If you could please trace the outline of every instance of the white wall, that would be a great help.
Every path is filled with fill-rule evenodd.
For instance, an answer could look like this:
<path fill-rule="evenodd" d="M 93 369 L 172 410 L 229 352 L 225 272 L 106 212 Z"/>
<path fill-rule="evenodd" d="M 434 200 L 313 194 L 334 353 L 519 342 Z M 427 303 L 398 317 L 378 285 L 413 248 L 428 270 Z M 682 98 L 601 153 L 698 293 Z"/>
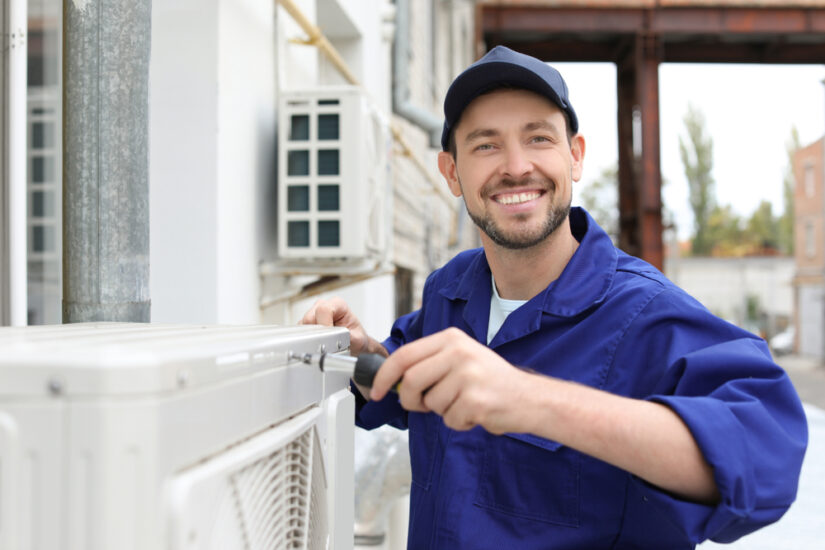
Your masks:
<path fill-rule="evenodd" d="M 292 305 L 288 322 L 296 323 L 317 299 L 326 299 L 336 296 L 343 298 L 350 306 L 363 325 L 367 333 L 374 338 L 381 341 L 389 336 L 392 325 L 395 320 L 394 279 L 393 275 L 383 275 L 358 284 L 349 286 L 296 302 Z"/>
<path fill-rule="evenodd" d="M 264 210 L 256 207 L 274 183 L 275 27 L 272 0 L 179 0 L 153 4 L 152 53 L 150 71 L 150 195 L 152 320 L 156 322 L 251 323 L 259 321 L 257 265 L 263 251 L 270 247 L 268 233 L 258 230 Z"/>
<path fill-rule="evenodd" d="M 150 71 L 150 227 L 152 320 L 162 322 L 213 322 L 217 320 L 216 284 L 217 280 L 217 257 L 215 253 L 217 238 L 217 112 L 218 106 L 217 67 L 217 0 L 181 0 L 176 2 L 154 3 L 152 17 L 152 47 Z"/>
<path fill-rule="evenodd" d="M 667 259 L 665 263 L 665 274 L 675 283 L 684 289 L 714 313 L 729 320 L 740 324 L 744 322 L 747 297 L 751 295 L 758 297 L 760 306 L 764 311 L 773 316 L 792 317 L 793 307 L 793 292 L 792 281 L 795 269 L 794 259 L 790 257 L 701 258 L 689 258 Z"/>
<path fill-rule="evenodd" d="M 275 87 L 275 2 L 271 0 L 222 0 L 219 13 L 218 130 L 218 176 L 217 199 L 218 224 L 217 247 L 217 287 L 218 321 L 222 323 L 257 323 L 260 317 L 258 304 L 259 294 L 258 262 L 267 244 L 275 242 L 275 234 L 259 235 L 255 230 L 265 217 L 275 216 L 275 202 L 260 200 L 275 185 L 276 92 Z"/>

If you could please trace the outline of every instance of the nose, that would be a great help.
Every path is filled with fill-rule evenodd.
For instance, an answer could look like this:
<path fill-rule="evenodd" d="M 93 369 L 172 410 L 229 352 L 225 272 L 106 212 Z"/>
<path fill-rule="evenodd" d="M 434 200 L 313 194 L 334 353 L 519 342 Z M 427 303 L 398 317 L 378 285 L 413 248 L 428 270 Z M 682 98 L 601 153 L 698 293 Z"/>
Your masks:
<path fill-rule="evenodd" d="M 533 169 L 533 164 L 528 154 L 520 144 L 510 144 L 505 151 L 501 168 L 502 176 L 514 178 L 521 178 L 529 174 Z"/>

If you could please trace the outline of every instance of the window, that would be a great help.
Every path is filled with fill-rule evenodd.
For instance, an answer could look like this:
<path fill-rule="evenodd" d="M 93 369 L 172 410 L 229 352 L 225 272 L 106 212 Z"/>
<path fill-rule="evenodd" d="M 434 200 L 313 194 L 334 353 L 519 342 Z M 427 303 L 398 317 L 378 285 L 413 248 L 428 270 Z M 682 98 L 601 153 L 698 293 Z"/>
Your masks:
<path fill-rule="evenodd" d="M 804 235 L 805 241 L 805 251 L 806 257 L 810 259 L 814 257 L 816 253 L 815 238 L 815 228 L 813 222 L 809 221 L 805 223 L 805 231 Z"/>
<path fill-rule="evenodd" d="M 52 324 L 61 322 L 62 249 L 61 238 L 62 229 L 61 158 L 61 116 L 60 53 L 62 1 L 57 0 L 29 0 L 27 100 L 27 241 L 28 324 Z"/>
<path fill-rule="evenodd" d="M 804 191 L 806 197 L 813 197 L 815 189 L 815 173 L 813 164 L 807 163 L 804 168 Z"/>

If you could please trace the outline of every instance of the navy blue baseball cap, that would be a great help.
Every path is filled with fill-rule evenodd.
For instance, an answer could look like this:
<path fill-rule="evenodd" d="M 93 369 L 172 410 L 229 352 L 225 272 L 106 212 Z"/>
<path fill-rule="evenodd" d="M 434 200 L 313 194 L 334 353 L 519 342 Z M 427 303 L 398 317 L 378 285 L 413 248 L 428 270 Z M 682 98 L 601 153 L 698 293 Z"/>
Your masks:
<path fill-rule="evenodd" d="M 453 82 L 447 92 L 444 103 L 445 120 L 441 139 L 442 149 L 447 152 L 451 132 L 458 123 L 465 108 L 477 97 L 485 92 L 503 85 L 532 91 L 548 98 L 566 113 L 573 133 L 578 132 L 578 120 L 568 97 L 568 89 L 560 73 L 554 68 L 538 59 L 512 50 L 503 46 L 497 46 L 461 73 Z"/>

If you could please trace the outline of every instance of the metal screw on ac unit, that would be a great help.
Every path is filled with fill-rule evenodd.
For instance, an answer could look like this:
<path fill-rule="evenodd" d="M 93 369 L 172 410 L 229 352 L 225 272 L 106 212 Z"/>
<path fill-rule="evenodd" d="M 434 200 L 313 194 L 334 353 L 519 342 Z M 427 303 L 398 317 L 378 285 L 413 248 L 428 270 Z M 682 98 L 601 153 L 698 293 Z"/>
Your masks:
<path fill-rule="evenodd" d="M 58 396 L 62 394 L 63 388 L 62 383 L 56 379 L 52 379 L 48 381 L 47 387 L 48 391 L 51 395 Z"/>
<path fill-rule="evenodd" d="M 340 340 L 337 340 L 337 347 L 338 351 L 344 349 L 344 345 L 342 340 L 338 339 Z"/>

